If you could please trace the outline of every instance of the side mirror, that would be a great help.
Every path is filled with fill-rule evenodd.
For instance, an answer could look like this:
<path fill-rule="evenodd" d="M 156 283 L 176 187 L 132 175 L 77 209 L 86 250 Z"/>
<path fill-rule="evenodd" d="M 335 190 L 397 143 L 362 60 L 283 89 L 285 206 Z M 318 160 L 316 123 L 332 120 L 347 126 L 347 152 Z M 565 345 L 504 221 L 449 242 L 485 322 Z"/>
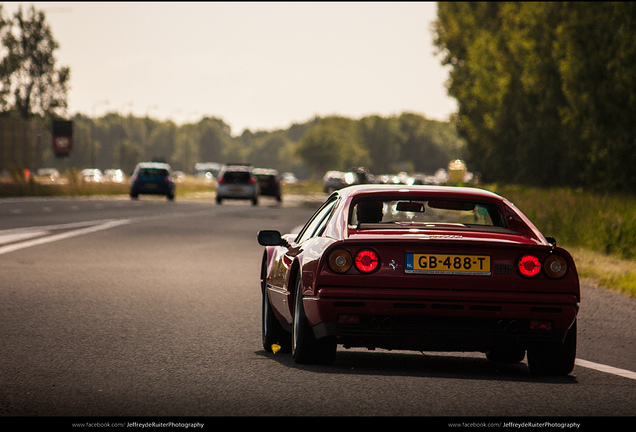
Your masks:
<path fill-rule="evenodd" d="M 280 232 L 273 230 L 262 230 L 258 232 L 258 243 L 263 246 L 283 246 L 290 247 L 289 243 L 281 236 Z"/>
<path fill-rule="evenodd" d="M 552 237 L 546 237 L 546 239 L 551 246 L 556 247 L 557 243 L 556 239 Z"/>

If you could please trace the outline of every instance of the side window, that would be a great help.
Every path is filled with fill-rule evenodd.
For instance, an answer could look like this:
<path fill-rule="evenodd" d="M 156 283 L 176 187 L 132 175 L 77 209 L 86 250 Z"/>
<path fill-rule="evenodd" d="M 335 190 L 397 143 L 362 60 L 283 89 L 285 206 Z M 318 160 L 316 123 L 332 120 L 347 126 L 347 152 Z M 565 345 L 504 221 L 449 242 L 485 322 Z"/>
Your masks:
<path fill-rule="evenodd" d="M 319 211 L 317 211 L 313 217 L 304 228 L 301 232 L 295 242 L 299 244 L 313 237 L 322 231 L 328 220 L 338 200 L 335 199 L 325 204 Z"/>

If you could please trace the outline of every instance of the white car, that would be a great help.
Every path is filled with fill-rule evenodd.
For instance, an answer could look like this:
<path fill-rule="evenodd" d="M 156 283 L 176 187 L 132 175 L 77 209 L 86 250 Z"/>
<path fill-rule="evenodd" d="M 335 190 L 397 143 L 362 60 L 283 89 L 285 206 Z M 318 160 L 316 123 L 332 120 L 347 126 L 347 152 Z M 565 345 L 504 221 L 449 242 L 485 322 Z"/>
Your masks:
<path fill-rule="evenodd" d="M 103 180 L 103 175 L 100 169 L 85 169 L 80 172 L 84 181 L 89 182 L 102 182 Z"/>
<path fill-rule="evenodd" d="M 221 170 L 217 179 L 216 196 L 216 203 L 221 204 L 224 199 L 239 200 L 250 200 L 253 205 L 258 205 L 258 199 L 260 195 L 260 190 L 258 182 L 251 165 L 239 164 L 227 164 Z"/>
<path fill-rule="evenodd" d="M 118 169 L 109 169 L 104 171 L 104 180 L 109 182 L 118 183 L 123 183 L 125 179 L 125 176 L 122 170 Z"/>

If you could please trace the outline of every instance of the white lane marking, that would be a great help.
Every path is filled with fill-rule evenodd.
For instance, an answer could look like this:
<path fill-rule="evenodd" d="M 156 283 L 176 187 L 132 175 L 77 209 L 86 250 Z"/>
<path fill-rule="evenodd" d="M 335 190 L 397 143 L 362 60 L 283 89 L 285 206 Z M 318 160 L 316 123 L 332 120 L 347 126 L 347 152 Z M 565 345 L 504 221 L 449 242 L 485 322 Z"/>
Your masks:
<path fill-rule="evenodd" d="M 130 223 L 130 220 L 126 219 L 122 220 L 114 220 L 91 226 L 59 234 L 18 243 L 0 247 L 0 255 L 22 249 L 30 247 L 53 242 L 77 236 L 91 233 L 111 228 L 125 224 Z"/>
<path fill-rule="evenodd" d="M 36 230 L 38 231 L 33 231 L 17 233 L 10 233 L 4 234 L 0 231 L 0 244 L 3 244 L 15 242 L 35 237 L 38 237 L 49 234 L 49 231 L 41 230 Z"/>
<path fill-rule="evenodd" d="M 64 229 L 81 228 L 89 226 L 93 226 L 108 223 L 115 221 L 114 219 L 102 219 L 98 220 L 75 222 L 52 225 L 39 226 L 16 228 L 4 230 L 0 230 L 0 235 L 15 233 L 31 232 L 39 230 L 42 231 L 46 231 Z M 129 221 L 131 220 L 125 219 Z"/>
<path fill-rule="evenodd" d="M 578 357 L 575 361 L 575 365 L 588 368 L 603 372 L 620 376 L 627 378 L 636 380 L 636 372 L 634 372 L 605 365 L 584 360 L 578 359 Z"/>

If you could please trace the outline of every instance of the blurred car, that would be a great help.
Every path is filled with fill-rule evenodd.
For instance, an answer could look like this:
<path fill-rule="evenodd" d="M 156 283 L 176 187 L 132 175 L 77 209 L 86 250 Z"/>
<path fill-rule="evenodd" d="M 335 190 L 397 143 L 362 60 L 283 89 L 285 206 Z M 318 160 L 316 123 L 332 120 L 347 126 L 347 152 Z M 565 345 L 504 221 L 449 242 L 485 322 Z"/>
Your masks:
<path fill-rule="evenodd" d="M 186 174 L 182 171 L 173 171 L 172 176 L 173 176 L 173 180 L 178 183 L 181 182 L 183 182 L 186 178 Z"/>
<path fill-rule="evenodd" d="M 118 169 L 108 169 L 104 171 L 104 181 L 115 183 L 123 183 L 125 180 L 125 176 L 122 170 Z"/>
<path fill-rule="evenodd" d="M 41 168 L 36 171 L 36 176 L 43 180 L 54 182 L 60 179 L 60 174 L 58 170 L 54 168 Z"/>
<path fill-rule="evenodd" d="M 294 174 L 290 172 L 286 172 L 281 175 L 281 182 L 284 184 L 294 184 L 298 182 L 298 180 Z"/>
<path fill-rule="evenodd" d="M 140 194 L 157 195 L 165 195 L 168 200 L 173 200 L 175 196 L 175 191 L 176 187 L 172 175 L 171 166 L 165 163 L 149 162 L 144 162 L 137 165 L 130 180 L 130 197 L 136 199 Z"/>
<path fill-rule="evenodd" d="M 290 352 L 297 363 L 331 363 L 335 360 L 337 346 L 395 350 L 483 352 L 492 362 L 519 363 L 527 356 L 531 373 L 566 375 L 573 370 L 576 352 L 577 320 L 580 298 L 579 280 L 573 259 L 565 249 L 557 247 L 554 239 L 545 236 L 509 201 L 496 194 L 480 189 L 436 186 L 361 185 L 348 187 L 333 193 L 297 234 L 281 235 L 279 231 L 263 230 L 258 233 L 258 242 L 265 247 L 261 268 L 262 317 L 262 340 L 264 349 L 271 352 L 273 343 Z"/>
<path fill-rule="evenodd" d="M 260 193 L 259 185 L 256 177 L 253 172 L 253 166 L 244 164 L 227 164 L 222 167 L 219 173 L 217 180 L 216 193 L 216 204 L 222 204 L 223 199 L 240 200 L 250 200 L 253 205 L 258 205 L 258 200 Z"/>
<path fill-rule="evenodd" d="M 100 169 L 85 169 L 81 171 L 81 175 L 84 181 L 87 182 L 102 182 L 103 180 L 103 175 Z"/>
<path fill-rule="evenodd" d="M 343 172 L 337 171 L 327 171 L 323 177 L 323 187 L 325 193 L 331 193 L 335 191 L 345 187 L 349 185 L 349 182 L 353 180 L 353 178 L 347 180 L 347 174 Z"/>
<path fill-rule="evenodd" d="M 277 170 L 257 168 L 253 170 L 253 172 L 257 179 L 259 186 L 261 196 L 268 196 L 275 197 L 278 202 L 282 201 L 281 182 Z"/>
<path fill-rule="evenodd" d="M 204 163 L 195 163 L 195 176 L 198 177 L 204 178 L 209 181 L 213 181 L 217 177 L 219 172 L 222 167 L 220 164 L 212 162 L 208 162 Z"/>
<path fill-rule="evenodd" d="M 353 181 L 350 181 L 349 184 L 366 184 L 375 183 L 375 176 L 370 173 L 366 167 L 357 167 L 351 169 L 350 172 L 353 176 Z"/>

